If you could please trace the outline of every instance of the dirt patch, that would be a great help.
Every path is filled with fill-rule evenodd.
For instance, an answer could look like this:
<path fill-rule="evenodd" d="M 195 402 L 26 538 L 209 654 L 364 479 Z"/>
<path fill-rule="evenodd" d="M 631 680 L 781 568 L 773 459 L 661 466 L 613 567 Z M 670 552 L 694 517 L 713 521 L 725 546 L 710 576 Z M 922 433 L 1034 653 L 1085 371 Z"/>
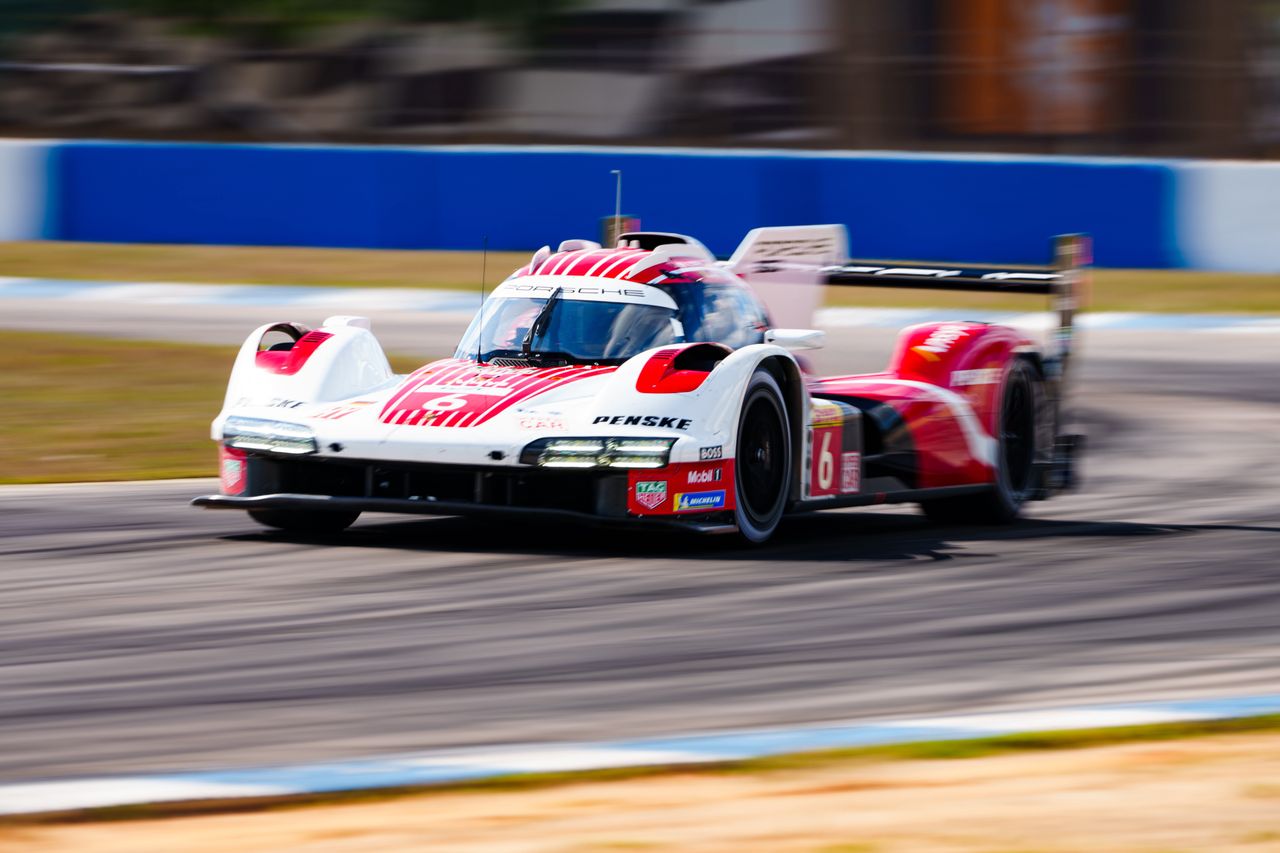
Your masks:
<path fill-rule="evenodd" d="M 96 851 L 103 853 L 262 851 L 553 851 L 668 850 L 691 851 L 813 851 L 875 853 L 950 851 L 1243 851 L 1280 851 L 1280 734 L 1227 736 L 1052 753 L 1009 755 L 957 761 L 855 761 L 764 773 L 688 772 L 623 781 L 574 784 L 525 791 L 428 793 L 382 802 L 317 807 L 261 813 L 58 826 L 23 826 L 0 832 L 1 851 Z"/>

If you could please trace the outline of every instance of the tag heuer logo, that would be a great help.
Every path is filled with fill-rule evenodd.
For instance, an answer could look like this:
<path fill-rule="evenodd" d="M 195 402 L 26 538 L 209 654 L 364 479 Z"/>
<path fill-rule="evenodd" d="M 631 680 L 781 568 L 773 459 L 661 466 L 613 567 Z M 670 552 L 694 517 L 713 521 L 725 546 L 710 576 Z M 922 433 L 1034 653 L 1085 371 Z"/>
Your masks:
<path fill-rule="evenodd" d="M 667 483 L 663 481 L 642 481 L 635 484 L 635 495 L 637 503 L 649 509 L 655 509 L 665 501 L 667 496 Z"/>

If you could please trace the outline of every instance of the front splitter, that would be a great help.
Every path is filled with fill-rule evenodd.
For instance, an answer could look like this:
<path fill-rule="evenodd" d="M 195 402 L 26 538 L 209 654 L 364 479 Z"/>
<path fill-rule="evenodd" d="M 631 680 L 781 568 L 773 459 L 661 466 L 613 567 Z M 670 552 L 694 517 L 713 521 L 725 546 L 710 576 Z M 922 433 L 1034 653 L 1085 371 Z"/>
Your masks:
<path fill-rule="evenodd" d="M 191 505 L 213 509 L 258 510 L 298 510 L 322 512 L 377 512 L 435 516 L 510 517 L 547 520 L 559 520 L 589 526 L 628 529 L 658 529 L 710 534 L 736 533 L 738 528 L 734 524 L 701 522 L 688 518 L 605 517 L 570 510 L 499 506 L 430 500 L 412 500 L 389 498 L 349 497 L 288 493 L 278 493 L 255 496 L 205 495 L 192 499 Z"/>

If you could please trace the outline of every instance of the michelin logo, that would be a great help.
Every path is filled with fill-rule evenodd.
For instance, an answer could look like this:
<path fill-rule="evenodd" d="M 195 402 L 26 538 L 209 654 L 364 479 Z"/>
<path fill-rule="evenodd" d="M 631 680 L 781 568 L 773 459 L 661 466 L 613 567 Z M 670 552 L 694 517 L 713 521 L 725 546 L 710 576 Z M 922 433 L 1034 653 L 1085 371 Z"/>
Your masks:
<path fill-rule="evenodd" d="M 692 493 L 677 493 L 675 497 L 675 508 L 676 512 L 699 510 L 703 510 L 723 508 L 725 504 L 726 492 L 722 490 Z"/>

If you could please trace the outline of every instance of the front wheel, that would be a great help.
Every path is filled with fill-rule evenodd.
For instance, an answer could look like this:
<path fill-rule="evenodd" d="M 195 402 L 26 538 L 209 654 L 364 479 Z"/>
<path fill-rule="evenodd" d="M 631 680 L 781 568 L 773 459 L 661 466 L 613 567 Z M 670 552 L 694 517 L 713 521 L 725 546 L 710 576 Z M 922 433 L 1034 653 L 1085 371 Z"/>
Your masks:
<path fill-rule="evenodd" d="M 737 442 L 735 473 L 736 499 L 735 519 L 741 536 L 752 543 L 762 543 L 771 537 L 777 527 L 786 508 L 791 464 L 791 438 L 785 406 L 780 388 L 769 371 L 757 370 L 749 383 L 742 406 Z"/>
<path fill-rule="evenodd" d="M 1034 368 L 1027 361 L 1019 360 L 1012 364 L 1005 381 L 998 424 L 994 482 L 990 489 L 979 494 L 924 501 L 920 506 L 931 520 L 943 523 L 1007 524 L 1016 520 L 1035 487 L 1036 417 L 1041 391 L 1038 377 Z"/>
<path fill-rule="evenodd" d="M 313 535 L 335 534 L 344 530 L 358 519 L 360 511 L 332 511 L 264 509 L 248 511 L 249 516 L 262 525 L 294 533 Z"/>

